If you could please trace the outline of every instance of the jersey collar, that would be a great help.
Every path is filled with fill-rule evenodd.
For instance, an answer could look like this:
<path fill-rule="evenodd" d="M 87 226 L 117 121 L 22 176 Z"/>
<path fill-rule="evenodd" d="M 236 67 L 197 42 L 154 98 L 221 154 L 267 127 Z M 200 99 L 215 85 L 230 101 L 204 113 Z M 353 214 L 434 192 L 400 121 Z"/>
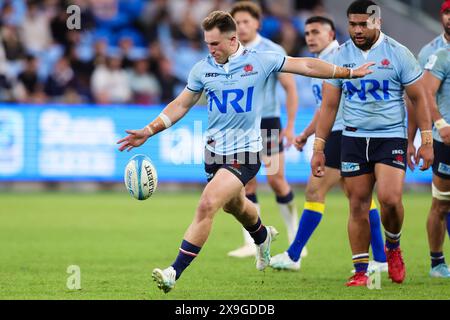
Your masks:
<path fill-rule="evenodd" d="M 318 58 L 320 59 L 322 58 L 333 50 L 340 46 L 337 40 L 334 40 L 324 49 L 319 53 Z"/>
<path fill-rule="evenodd" d="M 223 68 L 228 74 L 229 70 L 229 65 L 231 61 L 235 60 L 241 56 L 244 52 L 245 48 L 239 41 L 238 44 L 238 48 L 236 52 L 228 57 L 228 61 L 224 64 L 220 64 L 216 62 L 214 58 L 211 55 L 212 60 L 217 67 L 219 67 Z"/>
<path fill-rule="evenodd" d="M 245 48 L 239 41 L 237 51 L 233 54 L 229 56 L 228 61 L 229 62 L 230 62 L 236 59 L 242 55 L 245 49 Z"/>
<path fill-rule="evenodd" d="M 253 49 L 254 48 L 261 43 L 262 39 L 262 37 L 258 32 L 255 38 L 255 39 L 248 43 L 245 47 L 249 49 Z"/>
<path fill-rule="evenodd" d="M 450 45 L 450 41 L 449 41 L 445 38 L 445 34 L 443 33 L 442 32 L 441 36 L 444 44 L 449 45 Z"/>

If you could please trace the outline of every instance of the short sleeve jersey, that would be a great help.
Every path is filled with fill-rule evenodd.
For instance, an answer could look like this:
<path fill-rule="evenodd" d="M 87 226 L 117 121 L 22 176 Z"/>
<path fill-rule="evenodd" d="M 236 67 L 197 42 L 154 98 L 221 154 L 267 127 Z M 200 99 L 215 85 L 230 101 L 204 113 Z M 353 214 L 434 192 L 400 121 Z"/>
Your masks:
<path fill-rule="evenodd" d="M 218 64 L 211 55 L 196 64 L 191 71 L 188 80 L 187 89 L 196 92 L 204 91 L 207 97 L 208 105 L 208 127 L 206 133 L 206 149 L 221 155 L 227 155 L 242 152 L 259 152 L 262 148 L 260 125 L 265 96 L 265 90 L 269 77 L 275 72 L 280 72 L 286 59 L 284 55 L 273 52 L 259 52 L 245 49 L 241 44 L 238 51 L 230 57 L 227 63 L 223 65 Z"/>
<path fill-rule="evenodd" d="M 393 39 L 381 33 L 377 41 L 369 51 L 363 51 L 356 47 L 351 39 L 337 49 L 333 62 L 339 66 L 353 68 L 368 62 L 376 62 L 371 68 L 373 73 L 358 79 L 331 79 L 325 81 L 343 90 L 344 98 L 342 108 L 344 129 L 343 134 L 347 136 L 363 137 L 396 138 L 407 138 L 406 111 L 403 95 L 405 87 L 414 83 L 422 77 L 422 69 L 412 53 L 404 46 Z"/>
<path fill-rule="evenodd" d="M 425 70 L 428 70 L 435 77 L 441 81 L 440 87 L 437 93 L 436 100 L 439 111 L 442 116 L 446 121 L 450 123 L 450 47 L 440 49 L 430 56 L 427 63 L 425 65 Z M 439 134 L 436 128 L 434 126 L 433 133 L 433 138 L 438 141 L 442 142 L 442 139 Z"/>
<path fill-rule="evenodd" d="M 272 73 L 267 80 L 265 96 L 263 103 L 262 110 L 262 118 L 267 118 L 280 117 L 281 111 L 281 106 L 280 102 L 277 98 L 276 90 L 278 79 L 278 73 Z M 246 46 L 249 49 L 257 51 L 272 51 L 284 56 L 287 55 L 284 49 L 279 45 L 268 39 L 258 35 L 254 42 Z"/>

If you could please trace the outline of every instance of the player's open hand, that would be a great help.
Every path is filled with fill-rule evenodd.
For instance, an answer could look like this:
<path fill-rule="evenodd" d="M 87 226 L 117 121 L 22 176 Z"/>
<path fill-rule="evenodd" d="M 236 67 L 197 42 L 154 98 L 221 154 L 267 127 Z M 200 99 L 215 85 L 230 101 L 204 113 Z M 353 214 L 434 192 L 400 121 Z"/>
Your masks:
<path fill-rule="evenodd" d="M 303 151 L 304 146 L 306 145 L 307 141 L 308 138 L 304 132 L 303 132 L 295 138 L 294 144 L 295 148 L 299 151 Z"/>
<path fill-rule="evenodd" d="M 415 165 L 416 149 L 412 141 L 408 143 L 407 152 L 407 164 L 411 171 L 414 171 L 415 167 Z"/>
<path fill-rule="evenodd" d="M 146 141 L 150 136 L 147 129 L 145 127 L 144 129 L 136 130 L 126 130 L 126 132 L 129 135 L 125 137 L 118 141 L 117 144 L 121 144 L 119 148 L 120 151 L 124 151 L 125 149 L 128 151 L 132 150 L 134 147 L 138 147 L 145 143 Z"/>
<path fill-rule="evenodd" d="M 423 160 L 423 164 L 420 168 L 421 171 L 424 171 L 430 168 L 430 167 L 433 163 L 434 159 L 434 153 L 432 145 L 422 145 L 418 150 L 416 155 L 415 160 L 416 165 L 418 165 L 421 159 Z"/>
<path fill-rule="evenodd" d="M 359 67 L 353 70 L 353 78 L 361 78 L 369 74 L 373 73 L 373 70 L 371 70 L 368 68 L 376 64 L 374 63 L 376 62 L 368 62 L 370 63 L 366 63 Z"/>
<path fill-rule="evenodd" d="M 293 129 L 286 128 L 282 130 L 280 136 L 280 141 L 284 141 L 284 145 L 288 150 L 294 143 L 295 135 Z"/>
<path fill-rule="evenodd" d="M 439 131 L 439 134 L 441 137 L 443 141 L 443 143 L 449 146 L 450 146 L 450 126 L 446 126 L 448 127 L 441 128 Z"/>
<path fill-rule="evenodd" d="M 313 156 L 311 160 L 311 164 L 312 174 L 317 177 L 323 177 L 325 172 L 325 156 L 323 152 L 314 152 Z"/>

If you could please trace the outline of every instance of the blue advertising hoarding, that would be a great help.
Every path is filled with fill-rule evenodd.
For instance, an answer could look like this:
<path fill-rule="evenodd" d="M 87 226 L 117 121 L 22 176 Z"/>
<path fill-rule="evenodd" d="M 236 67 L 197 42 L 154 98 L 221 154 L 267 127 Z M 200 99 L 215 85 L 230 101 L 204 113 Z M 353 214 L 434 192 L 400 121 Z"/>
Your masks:
<path fill-rule="evenodd" d="M 144 127 L 161 112 L 162 106 L 94 106 L 78 105 L 70 106 L 0 105 L 0 181 L 104 181 L 119 182 L 123 181 L 123 174 L 126 163 L 135 154 L 142 153 L 149 156 L 157 169 L 160 182 L 205 182 L 206 177 L 203 170 L 204 132 L 207 127 L 207 112 L 205 107 L 199 106 L 193 107 L 185 117 L 169 129 L 148 140 L 145 145 L 130 152 L 118 152 L 116 142 L 125 135 L 125 129 L 132 129 Z M 293 147 L 286 151 L 286 170 L 288 180 L 293 183 L 305 183 L 310 173 L 309 161 L 312 154 L 312 138 L 310 138 L 304 152 L 298 152 Z M 431 171 L 421 172 L 417 169 L 414 173 L 408 170 L 407 182 L 427 183 L 431 181 Z M 302 131 L 313 116 L 313 110 L 300 110 L 296 122 L 296 134 Z M 265 181 L 265 172 L 263 166 L 257 178 L 261 181 Z M 286 120 L 286 114 L 282 113 L 282 119 Z"/>

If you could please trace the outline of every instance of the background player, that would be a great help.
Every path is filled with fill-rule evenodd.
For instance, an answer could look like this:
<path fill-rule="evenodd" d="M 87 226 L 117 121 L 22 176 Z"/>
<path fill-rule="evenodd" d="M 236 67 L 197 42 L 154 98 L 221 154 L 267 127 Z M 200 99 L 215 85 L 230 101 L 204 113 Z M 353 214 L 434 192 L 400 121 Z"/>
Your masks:
<path fill-rule="evenodd" d="M 285 224 L 289 243 L 293 241 L 298 226 L 298 215 L 294 200 L 294 195 L 291 188 L 286 180 L 284 166 L 283 138 L 285 136 L 288 148 L 293 142 L 295 121 L 298 103 L 297 90 L 294 75 L 286 73 L 273 73 L 267 80 L 265 97 L 262 108 L 262 116 L 261 125 L 263 142 L 262 159 L 266 167 L 268 182 L 275 194 L 281 215 Z M 239 40 L 246 48 L 258 51 L 274 51 L 286 56 L 286 51 L 282 47 L 268 39 L 261 36 L 258 32 L 260 26 L 262 15 L 261 9 L 257 4 L 250 1 L 239 1 L 232 7 L 231 14 L 236 21 Z M 255 252 L 253 241 L 247 231 L 243 229 L 245 245 L 228 253 L 229 256 L 238 257 L 254 256 Z M 280 116 L 280 103 L 277 98 L 276 88 L 278 80 L 286 93 L 286 105 L 288 118 L 286 128 L 282 130 Z M 259 212 L 259 206 L 256 194 L 257 182 L 255 177 L 246 186 L 246 197 L 256 204 Z"/>
<path fill-rule="evenodd" d="M 328 191 L 342 181 L 340 173 L 340 149 L 343 125 L 342 116 L 342 110 L 340 106 L 332 129 L 324 150 L 326 162 L 326 167 L 324 176 L 320 178 L 311 175 L 306 188 L 304 209 L 296 237 L 286 252 L 273 257 L 270 263 L 271 267 L 278 269 L 296 270 L 300 269 L 300 253 L 312 234 L 319 224 L 325 209 L 325 198 Z M 330 62 L 339 45 L 336 39 L 336 34 L 334 24 L 330 19 L 320 16 L 315 16 L 308 19 L 305 23 L 305 40 L 311 53 L 316 54 L 318 58 Z M 369 262 L 369 271 L 377 269 L 381 271 L 387 271 L 387 266 L 383 239 L 381 231 L 381 223 L 379 214 L 374 201 L 372 199 L 369 216 L 371 231 L 371 242 L 374 260 Z M 312 79 L 311 83 L 313 92 L 316 98 L 317 110 L 311 122 L 301 134 L 295 140 L 296 147 L 301 151 L 307 141 L 308 137 L 314 134 L 322 100 L 322 79 Z"/>
<path fill-rule="evenodd" d="M 232 215 L 249 231 L 257 247 L 256 268 L 263 271 L 268 265 L 270 260 L 270 245 L 276 230 L 271 227 L 264 227 L 253 203 L 245 197 L 245 184 L 256 175 L 260 167 L 259 154 L 262 148 L 260 131 L 261 109 L 267 78 L 274 72 L 286 72 L 321 78 L 347 78 L 362 77 L 373 72 L 367 68 L 373 63 L 367 63 L 355 70 L 336 66 L 317 59 L 288 57 L 272 52 L 258 52 L 246 50 L 238 41 L 235 22 L 229 13 L 214 10 L 203 22 L 204 36 L 210 55 L 196 64 L 190 72 L 187 85 L 180 95 L 166 107 L 158 117 L 142 130 L 127 130 L 128 136 L 118 141 L 120 151 L 130 150 L 143 144 L 151 136 L 169 127 L 182 118 L 199 99 L 204 90 L 208 97 L 208 128 L 206 133 L 205 170 L 209 181 L 202 193 L 193 221 L 186 231 L 177 257 L 174 263 L 166 269 L 154 269 L 152 275 L 159 288 L 166 292 L 170 291 L 181 274 L 198 254 L 209 236 L 215 214 L 221 208 Z"/>
<path fill-rule="evenodd" d="M 368 216 L 375 181 L 386 239 L 386 252 L 389 276 L 393 282 L 402 283 L 405 277 L 405 267 L 400 248 L 400 237 L 403 223 L 404 211 L 402 203 L 402 195 L 406 166 L 407 141 L 406 126 L 406 114 L 403 96 L 404 89 L 416 108 L 417 121 L 422 133 L 422 144 L 417 153 L 416 160 L 425 160 L 420 170 L 427 170 L 433 161 L 431 122 L 421 81 L 422 73 L 420 66 L 408 49 L 396 41 L 381 32 L 381 17 L 374 16 L 372 9 L 379 8 L 373 1 L 362 0 L 351 3 L 347 11 L 351 39 L 341 46 L 334 56 L 334 62 L 339 65 L 351 65 L 374 59 L 376 63 L 375 71 L 369 78 L 359 81 L 325 81 L 323 87 L 323 101 L 316 131 L 313 157 L 311 161 L 312 171 L 315 176 L 320 177 L 324 175 L 325 161 L 324 150 L 325 140 L 331 130 L 338 108 L 342 91 L 344 95 L 343 112 L 344 125 L 341 154 L 341 171 L 348 194 L 350 209 L 348 232 L 356 272 L 345 285 L 350 286 L 366 286 L 370 238 L 370 228 Z"/>
<path fill-rule="evenodd" d="M 430 277 L 450 278 L 450 272 L 444 258 L 443 250 L 443 246 L 445 238 L 446 222 L 450 206 L 450 98 L 450 47 L 448 47 L 440 49 L 428 58 L 428 62 L 425 66 L 424 83 L 432 118 L 434 122 L 433 136 L 434 140 L 434 155 L 432 189 L 432 203 L 427 222 L 427 231 L 430 250 L 431 266 Z"/>
<path fill-rule="evenodd" d="M 441 17 L 441 21 L 443 29 L 443 33 L 438 36 L 426 45 L 421 49 L 418 56 L 418 61 L 423 68 L 427 62 L 429 57 L 433 54 L 439 49 L 448 46 L 450 43 L 450 0 L 445 0 L 442 5 L 440 12 Z"/>
<path fill-rule="evenodd" d="M 441 22 L 443 27 L 443 33 L 438 36 L 429 43 L 422 48 L 418 56 L 418 60 L 422 68 L 424 69 L 429 57 L 439 49 L 447 47 L 450 45 L 450 0 L 448 0 L 443 2 L 440 11 L 441 18 Z M 415 125 L 414 119 L 409 118 L 408 122 L 412 125 L 409 126 L 409 142 L 413 143 L 417 129 Z M 450 237 L 450 212 L 447 216 L 446 221 L 447 226 L 446 226 L 449 237 Z M 410 147 L 411 151 L 408 155 L 408 159 L 410 159 L 410 154 L 413 154 L 415 149 L 413 145 L 410 144 L 409 149 Z"/>

